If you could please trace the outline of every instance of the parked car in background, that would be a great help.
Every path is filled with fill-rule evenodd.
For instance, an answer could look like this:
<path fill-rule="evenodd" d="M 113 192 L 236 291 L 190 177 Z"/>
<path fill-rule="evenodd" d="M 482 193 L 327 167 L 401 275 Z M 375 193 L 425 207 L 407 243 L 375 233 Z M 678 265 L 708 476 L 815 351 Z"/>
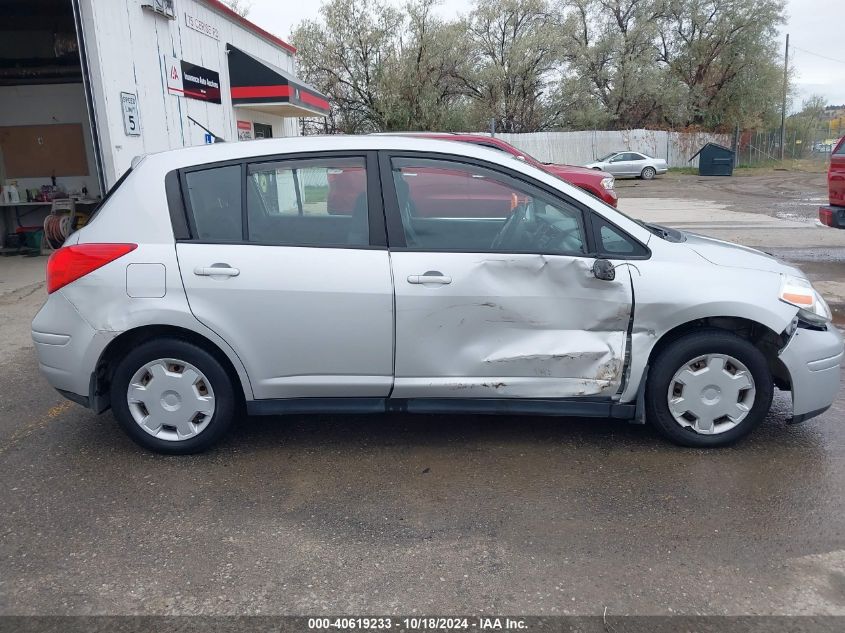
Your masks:
<path fill-rule="evenodd" d="M 819 208 L 819 219 L 825 225 L 836 228 L 845 228 L 845 137 L 839 140 L 830 158 L 830 164 L 828 172 L 829 204 Z"/>
<path fill-rule="evenodd" d="M 541 162 L 529 154 L 499 138 L 480 134 L 446 133 L 407 133 L 402 135 L 413 136 L 469 143 L 502 151 L 516 158 L 550 173 L 588 192 L 614 207 L 617 207 L 618 199 L 614 184 L 614 177 L 609 173 L 572 165 L 558 164 Z"/>
<path fill-rule="evenodd" d="M 792 422 L 800 422 L 827 410 L 839 391 L 843 341 L 825 302 L 800 271 L 756 250 L 633 220 L 543 169 L 479 145 L 396 136 L 324 136 L 209 145 L 154 154 L 141 159 L 107 196 L 96 215 L 49 258 L 46 301 L 32 322 L 32 337 L 42 373 L 64 396 L 99 413 L 109 408 L 129 437 L 150 450 L 185 454 L 209 448 L 244 411 L 253 415 L 400 412 L 576 416 L 648 421 L 671 442 L 709 448 L 734 442 L 760 425 L 769 410 L 775 386 L 792 392 Z M 330 174 L 356 169 L 364 183 L 345 213 L 329 213 L 326 184 Z"/>
<path fill-rule="evenodd" d="M 616 177 L 637 177 L 647 180 L 653 179 L 655 176 L 667 173 L 669 164 L 663 159 L 653 158 L 639 152 L 627 151 L 618 151 L 606 155 L 593 162 L 586 165 L 587 168 L 605 171 Z"/>

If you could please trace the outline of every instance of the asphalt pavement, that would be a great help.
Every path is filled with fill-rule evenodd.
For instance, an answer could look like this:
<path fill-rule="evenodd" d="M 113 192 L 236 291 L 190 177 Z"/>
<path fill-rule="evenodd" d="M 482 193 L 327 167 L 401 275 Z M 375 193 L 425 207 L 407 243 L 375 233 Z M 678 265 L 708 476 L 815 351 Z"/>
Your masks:
<path fill-rule="evenodd" d="M 728 449 L 704 451 L 666 445 L 650 428 L 603 420 L 462 416 L 302 416 L 242 419 L 218 448 L 197 457 L 164 457 L 141 451 L 120 432 L 109 413 L 100 416 L 60 398 L 39 375 L 28 337 L 28 322 L 45 296 L 39 270 L 45 260 L 0 260 L 0 536 L 0 614 L 447 614 L 452 613 L 609 614 L 845 614 L 845 394 L 825 415 L 800 425 L 788 426 L 788 394 L 779 393 L 764 425 L 748 440 Z M 773 236 L 785 232 L 775 226 L 747 230 Z M 726 221 L 692 216 L 686 222 Z"/>

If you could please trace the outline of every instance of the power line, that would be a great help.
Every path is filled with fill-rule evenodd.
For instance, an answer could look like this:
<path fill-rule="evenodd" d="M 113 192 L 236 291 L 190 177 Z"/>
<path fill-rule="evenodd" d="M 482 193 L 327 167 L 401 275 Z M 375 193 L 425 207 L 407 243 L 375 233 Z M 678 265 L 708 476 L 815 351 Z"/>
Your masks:
<path fill-rule="evenodd" d="M 838 63 L 845 64 L 845 60 L 837 59 L 823 55 L 804 49 L 793 44 L 791 47 L 796 50 L 802 51 L 804 53 L 817 57 Z"/>

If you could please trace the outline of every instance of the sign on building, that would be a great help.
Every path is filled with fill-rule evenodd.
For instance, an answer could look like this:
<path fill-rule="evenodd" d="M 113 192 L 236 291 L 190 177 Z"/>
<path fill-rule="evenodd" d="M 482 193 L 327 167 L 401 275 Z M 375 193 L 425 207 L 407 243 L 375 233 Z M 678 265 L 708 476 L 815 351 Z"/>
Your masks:
<path fill-rule="evenodd" d="M 251 121 L 245 121 L 237 120 L 237 126 L 238 140 L 240 141 L 253 140 L 253 129 Z"/>
<path fill-rule="evenodd" d="M 201 66 L 171 57 L 165 57 L 165 70 L 167 81 L 168 93 L 213 103 L 221 104 L 221 94 L 219 73 Z"/>
<path fill-rule="evenodd" d="M 124 131 L 127 136 L 141 136 L 141 126 L 140 115 L 138 105 L 137 95 L 133 93 L 121 92 L 120 95 L 123 115 Z"/>
<path fill-rule="evenodd" d="M 218 41 L 220 40 L 219 28 L 191 15 L 186 12 L 185 14 L 186 24 L 188 27 Z"/>

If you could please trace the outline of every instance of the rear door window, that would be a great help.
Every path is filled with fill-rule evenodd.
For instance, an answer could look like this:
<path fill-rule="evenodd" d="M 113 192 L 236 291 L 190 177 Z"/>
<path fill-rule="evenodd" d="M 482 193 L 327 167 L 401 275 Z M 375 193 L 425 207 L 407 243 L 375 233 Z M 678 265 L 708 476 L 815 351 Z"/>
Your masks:
<path fill-rule="evenodd" d="M 364 157 L 285 160 L 249 165 L 247 176 L 248 241 L 268 244 L 298 246 L 368 246 L 369 240 L 367 183 Z"/>
<path fill-rule="evenodd" d="M 185 180 L 192 219 L 194 236 L 201 241 L 222 241 L 226 242 L 241 241 L 243 237 L 242 206 L 242 169 L 239 164 L 186 172 Z"/>

